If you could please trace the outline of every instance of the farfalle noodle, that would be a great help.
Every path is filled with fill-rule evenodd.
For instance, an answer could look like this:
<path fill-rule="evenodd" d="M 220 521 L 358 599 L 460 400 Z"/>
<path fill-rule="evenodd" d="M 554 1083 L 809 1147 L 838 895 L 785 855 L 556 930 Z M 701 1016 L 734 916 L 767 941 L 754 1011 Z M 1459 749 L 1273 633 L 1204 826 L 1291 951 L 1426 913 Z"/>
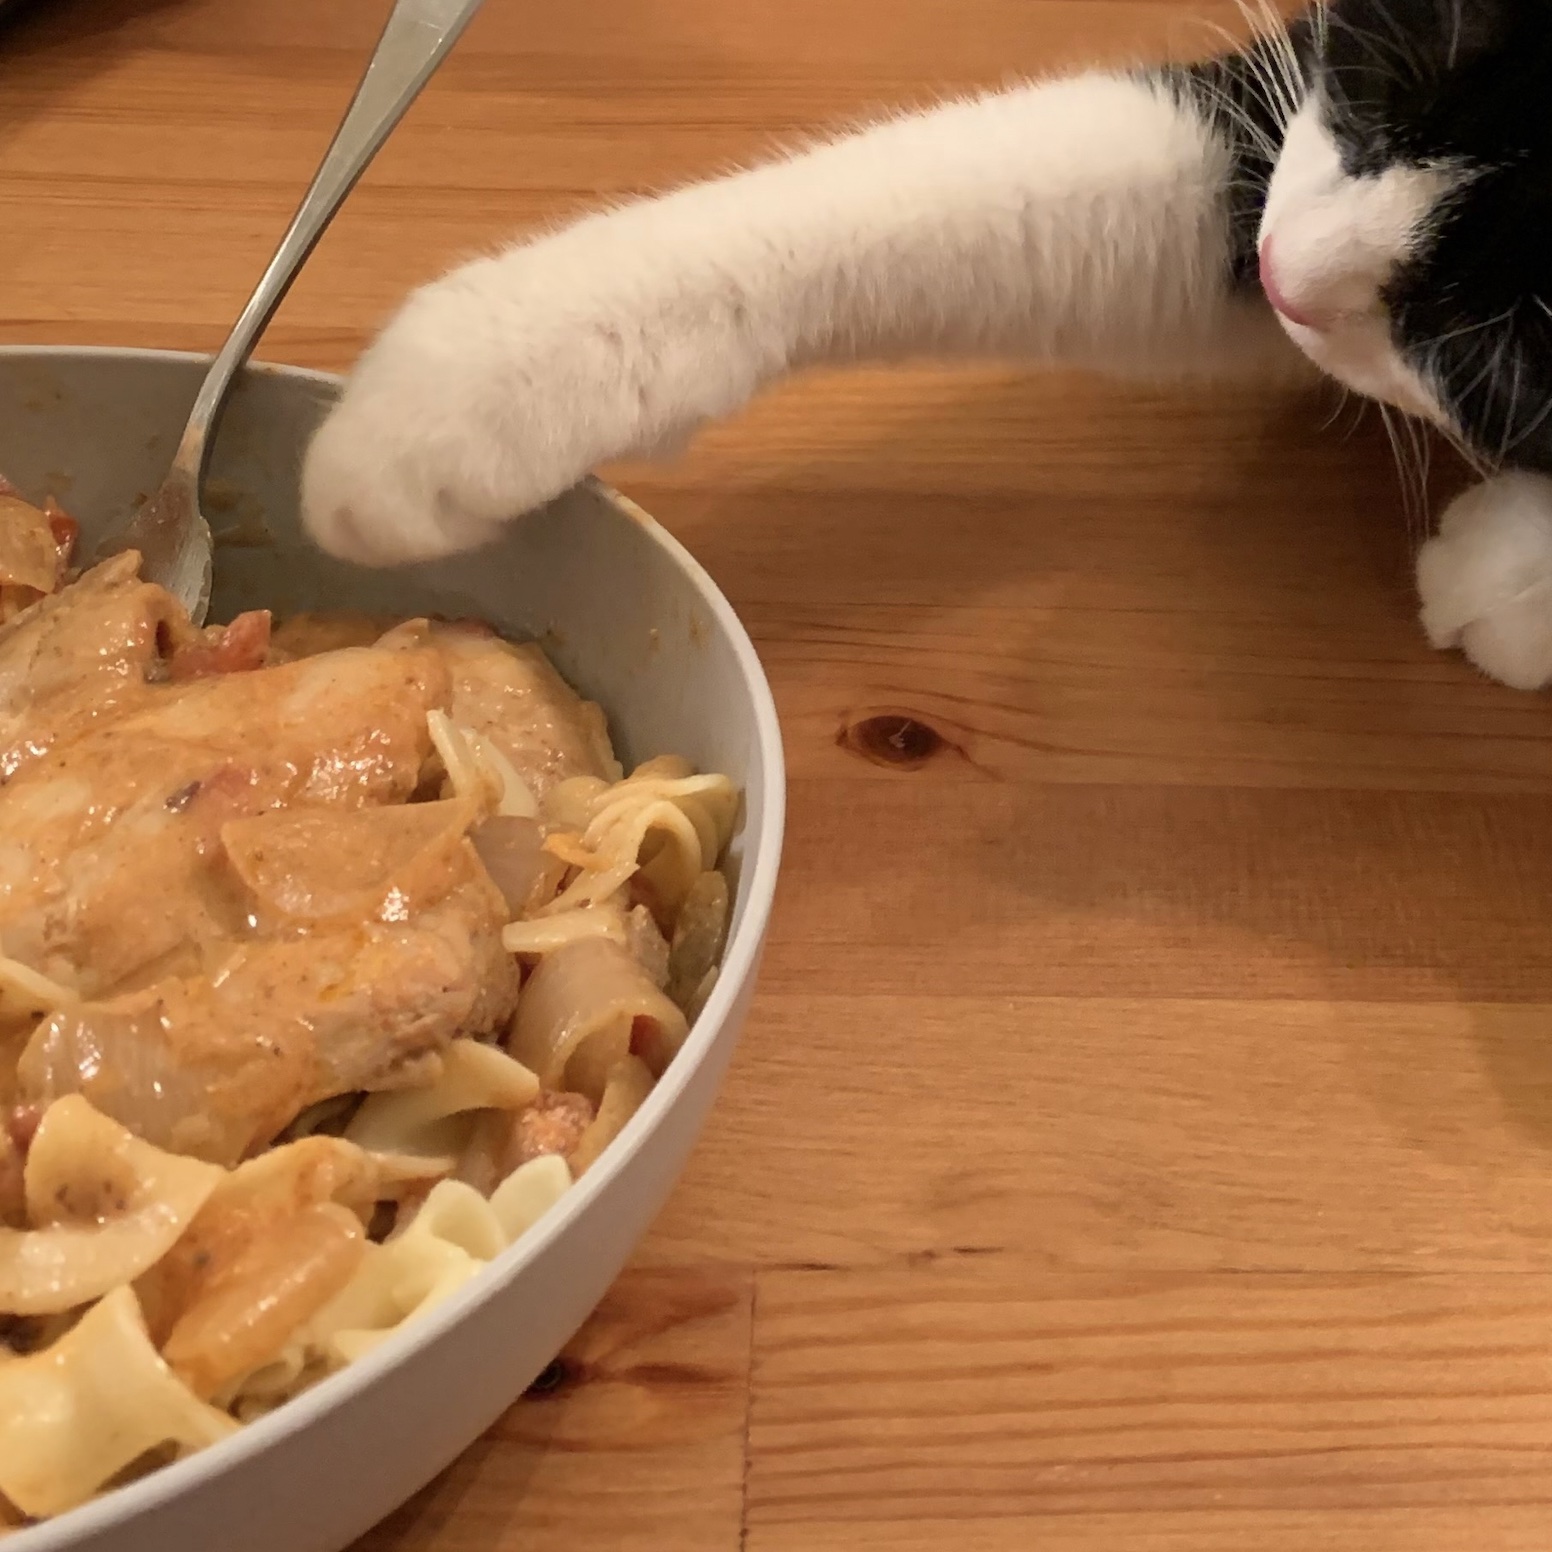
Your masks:
<path fill-rule="evenodd" d="M 232 1299 L 236 1288 L 255 1306 L 270 1297 L 270 1278 L 256 1267 L 255 1247 L 265 1247 L 291 1222 L 321 1205 L 337 1206 L 364 1227 L 378 1201 L 426 1191 L 447 1172 L 445 1165 L 388 1154 L 371 1154 L 340 1137 L 314 1136 L 266 1152 L 224 1176 L 181 1238 L 136 1287 L 150 1328 L 159 1345 L 206 1300 L 220 1292 L 227 1315 L 234 1323 L 243 1320 Z M 290 1331 L 282 1331 L 274 1345 L 277 1350 Z"/>
<path fill-rule="evenodd" d="M 155 1149 L 97 1112 L 84 1100 L 74 1095 L 56 1102 L 44 1115 L 27 1157 L 23 1183 L 30 1230 L 0 1229 L 0 1313 L 23 1315 L 53 1314 L 72 1309 L 139 1277 L 170 1250 L 221 1180 L 219 1168 Z"/>
<path fill-rule="evenodd" d="M 25 1514 L 36 1517 L 55 1515 L 84 1501 L 147 1451 L 169 1443 L 193 1450 L 210 1445 L 229 1435 L 237 1425 L 223 1412 L 200 1401 L 171 1371 L 149 1340 L 132 1289 L 121 1285 L 95 1304 L 70 1331 L 43 1352 L 0 1364 L 0 1492 Z"/>
<path fill-rule="evenodd" d="M 438 1123 L 478 1110 L 491 1109 L 517 1111 L 532 1103 L 539 1093 L 539 1082 L 534 1073 L 498 1048 L 469 1040 L 456 1040 L 443 1055 L 441 1072 L 429 1086 L 374 1094 L 365 1100 L 346 1130 L 346 1138 L 361 1148 L 390 1153 L 435 1154 L 439 1140 Z"/>
<path fill-rule="evenodd" d="M 319 1313 L 304 1342 L 330 1366 L 349 1363 L 380 1343 L 402 1324 L 438 1304 L 462 1287 L 554 1204 L 571 1184 L 571 1173 L 563 1161 L 548 1155 L 515 1171 L 488 1200 L 468 1185 L 448 1180 L 435 1187 L 405 1231 L 383 1245 L 370 1247 L 359 1273 L 337 1298 Z"/>

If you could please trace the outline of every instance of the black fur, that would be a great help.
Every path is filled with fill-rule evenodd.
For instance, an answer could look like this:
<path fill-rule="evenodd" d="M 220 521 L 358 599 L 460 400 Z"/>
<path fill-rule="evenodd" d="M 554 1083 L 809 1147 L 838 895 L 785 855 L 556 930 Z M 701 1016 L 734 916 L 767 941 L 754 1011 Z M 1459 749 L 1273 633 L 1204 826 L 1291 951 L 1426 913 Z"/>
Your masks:
<path fill-rule="evenodd" d="M 1552 0 L 1334 0 L 1319 19 L 1312 12 L 1294 23 L 1289 34 L 1306 87 L 1315 91 L 1348 175 L 1367 178 L 1395 165 L 1444 166 L 1459 174 L 1413 258 L 1398 268 L 1382 292 L 1395 345 L 1433 391 L 1474 451 L 1488 464 L 1552 471 Z M 1236 149 L 1236 177 L 1230 190 L 1236 283 L 1255 284 L 1257 232 L 1271 163 L 1264 142 L 1278 143 L 1285 114 L 1268 83 L 1276 79 L 1272 44 L 1263 39 L 1247 51 L 1170 74 L 1171 84 L 1222 122 Z"/>
<path fill-rule="evenodd" d="M 1383 292 L 1396 344 L 1432 387 L 1472 446 L 1491 464 L 1552 470 L 1552 31 L 1552 6 L 1540 0 L 1361 0 L 1343 0 L 1318 77 L 1331 104 L 1329 121 L 1351 169 L 1371 171 L 1380 161 L 1459 166 L 1464 176 L 1416 258 L 1399 269 Z M 1388 17 L 1405 42 L 1387 53 L 1373 39 Z"/>

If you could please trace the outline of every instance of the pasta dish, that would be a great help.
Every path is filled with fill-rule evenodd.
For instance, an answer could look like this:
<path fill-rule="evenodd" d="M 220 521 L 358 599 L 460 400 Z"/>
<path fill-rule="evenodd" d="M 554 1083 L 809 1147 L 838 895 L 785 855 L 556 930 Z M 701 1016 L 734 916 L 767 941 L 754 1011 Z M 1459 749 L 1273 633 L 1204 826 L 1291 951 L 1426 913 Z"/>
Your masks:
<path fill-rule="evenodd" d="M 35 508 L 0 481 L 0 1530 L 58 1514 L 123 1481 L 222 1438 L 362 1354 L 466 1283 L 559 1199 L 634 1114 L 676 1053 L 715 980 L 729 913 L 721 862 L 739 802 L 732 782 L 667 756 L 621 771 L 599 708 L 578 698 L 535 645 L 513 645 L 480 623 L 252 613 L 200 630 L 128 553 L 75 573 L 75 524 L 52 504 Z"/>

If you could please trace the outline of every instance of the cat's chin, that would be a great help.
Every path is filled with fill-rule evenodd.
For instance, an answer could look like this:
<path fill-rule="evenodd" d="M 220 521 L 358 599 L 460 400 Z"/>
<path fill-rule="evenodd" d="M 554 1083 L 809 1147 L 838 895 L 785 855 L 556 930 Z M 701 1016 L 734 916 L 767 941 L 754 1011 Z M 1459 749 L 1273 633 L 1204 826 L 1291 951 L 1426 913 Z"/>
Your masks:
<path fill-rule="evenodd" d="M 1451 422 L 1421 377 L 1409 366 L 1390 342 L 1385 320 L 1367 315 L 1339 321 L 1317 329 L 1278 316 L 1285 334 L 1320 372 L 1353 392 L 1427 421 L 1441 430 L 1452 431 Z"/>

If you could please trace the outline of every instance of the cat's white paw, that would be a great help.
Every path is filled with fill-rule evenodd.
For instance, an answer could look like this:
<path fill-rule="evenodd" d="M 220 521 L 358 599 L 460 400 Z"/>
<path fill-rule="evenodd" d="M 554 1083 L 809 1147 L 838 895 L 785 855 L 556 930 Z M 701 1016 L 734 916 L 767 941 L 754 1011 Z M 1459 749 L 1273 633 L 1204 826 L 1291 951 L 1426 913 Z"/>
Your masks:
<path fill-rule="evenodd" d="M 321 427 L 304 461 L 303 522 L 315 541 L 332 554 L 371 565 L 424 560 L 479 546 L 493 537 L 504 523 L 566 491 L 601 462 L 682 445 L 704 419 L 741 403 L 754 386 L 712 308 L 696 307 L 692 298 L 664 295 L 665 269 L 642 263 L 632 269 L 609 228 L 599 238 L 596 220 L 543 242 L 466 266 L 415 293 L 359 361 L 340 402 Z"/>
<path fill-rule="evenodd" d="M 1552 681 L 1552 479 L 1528 473 L 1510 473 L 1493 478 L 1459 496 L 1444 513 L 1437 536 L 1425 543 L 1416 563 L 1422 622 L 1431 644 L 1439 648 L 1459 647 L 1481 671 L 1515 689 L 1540 689 Z"/>

